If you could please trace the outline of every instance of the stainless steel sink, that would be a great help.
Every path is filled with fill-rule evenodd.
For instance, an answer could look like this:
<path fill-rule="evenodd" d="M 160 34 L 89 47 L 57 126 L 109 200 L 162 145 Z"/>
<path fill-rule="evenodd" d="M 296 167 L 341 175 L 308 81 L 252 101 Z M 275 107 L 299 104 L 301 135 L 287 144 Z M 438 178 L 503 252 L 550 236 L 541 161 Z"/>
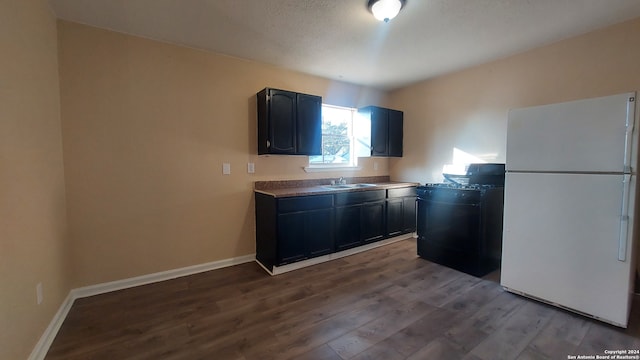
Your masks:
<path fill-rule="evenodd" d="M 321 187 L 332 189 L 341 189 L 352 188 L 352 184 L 337 184 L 335 185 L 324 185 Z"/>
<path fill-rule="evenodd" d="M 327 185 L 323 185 L 322 187 L 330 189 L 347 189 L 360 188 L 373 187 L 377 186 L 375 184 L 363 183 L 359 183 L 355 184 L 343 184 Z"/>
<path fill-rule="evenodd" d="M 360 188 L 369 187 L 373 187 L 378 186 L 375 184 L 363 183 L 360 183 L 356 184 L 352 184 L 353 186 L 351 187 Z"/>

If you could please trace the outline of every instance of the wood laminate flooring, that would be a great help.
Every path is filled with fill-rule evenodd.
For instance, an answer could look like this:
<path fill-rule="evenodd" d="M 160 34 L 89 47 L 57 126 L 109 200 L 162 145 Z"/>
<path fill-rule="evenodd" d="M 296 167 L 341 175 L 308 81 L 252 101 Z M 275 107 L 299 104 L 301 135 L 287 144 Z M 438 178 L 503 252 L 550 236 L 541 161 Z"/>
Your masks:
<path fill-rule="evenodd" d="M 621 329 L 505 292 L 496 281 L 496 275 L 481 279 L 417 258 L 415 240 L 409 239 L 362 253 L 273 277 L 269 276 L 254 262 L 190 276 L 76 300 L 47 354 L 47 360 L 104 359 L 315 359 L 379 359 L 384 360 L 407 359 L 567 359 L 569 355 L 604 355 L 605 350 L 640 350 L 640 303 L 635 303 L 629 329 Z"/>

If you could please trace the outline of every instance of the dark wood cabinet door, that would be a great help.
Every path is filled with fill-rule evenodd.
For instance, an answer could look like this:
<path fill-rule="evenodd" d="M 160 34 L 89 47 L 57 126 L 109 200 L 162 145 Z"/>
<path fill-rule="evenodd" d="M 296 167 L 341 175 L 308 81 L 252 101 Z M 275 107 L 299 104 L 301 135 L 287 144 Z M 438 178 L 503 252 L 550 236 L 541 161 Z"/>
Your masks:
<path fill-rule="evenodd" d="M 314 257 L 332 253 L 334 250 L 334 238 L 333 227 L 334 212 L 332 208 L 306 212 L 305 220 L 305 241 L 307 244 L 308 257 Z"/>
<path fill-rule="evenodd" d="M 385 217 L 385 201 L 380 202 L 363 204 L 361 212 L 361 237 L 364 242 L 370 242 L 379 240 L 384 238 L 385 232 L 385 225 L 384 221 Z"/>
<path fill-rule="evenodd" d="M 403 199 L 403 232 L 412 232 L 416 231 L 416 197 L 407 197 Z"/>
<path fill-rule="evenodd" d="M 266 88 L 257 93 L 258 150 L 258 154 L 312 155 L 322 155 L 322 96 L 303 94 L 289 91 L 270 88 Z"/>
<path fill-rule="evenodd" d="M 281 265 L 303 259 L 306 257 L 306 249 L 304 235 L 305 231 L 305 213 L 301 212 L 295 213 L 278 214 L 278 240 L 277 263 Z"/>
<path fill-rule="evenodd" d="M 371 111 L 371 156 L 387 156 L 389 152 L 388 149 L 388 109 L 374 107 Z"/>
<path fill-rule="evenodd" d="M 391 236 L 395 236 L 402 233 L 404 231 L 404 227 L 403 206 L 404 206 L 402 198 L 388 200 L 386 205 L 387 223 L 387 235 Z"/>
<path fill-rule="evenodd" d="M 296 102 L 296 93 L 282 90 L 270 89 L 269 106 L 269 141 L 270 143 L 268 147 L 269 153 L 278 154 L 296 154 L 296 119 L 297 115 Z"/>
<path fill-rule="evenodd" d="M 403 112 L 401 111 L 373 106 L 368 106 L 358 110 L 361 121 L 370 121 L 370 156 L 397 157 L 403 157 Z M 367 141 L 367 139 L 362 139 L 362 141 Z"/>
<path fill-rule="evenodd" d="M 389 109 L 388 112 L 388 156 L 393 157 L 403 157 L 403 112 Z"/>
<path fill-rule="evenodd" d="M 303 94 L 297 94 L 297 149 L 296 153 L 300 155 L 322 155 L 322 98 L 318 96 Z"/>
<path fill-rule="evenodd" d="M 361 206 L 357 205 L 356 206 L 336 207 L 335 212 L 336 224 L 335 228 L 336 234 L 336 250 L 342 250 L 357 246 L 361 244 L 360 231 L 360 223 L 361 219 L 360 215 L 361 211 Z"/>

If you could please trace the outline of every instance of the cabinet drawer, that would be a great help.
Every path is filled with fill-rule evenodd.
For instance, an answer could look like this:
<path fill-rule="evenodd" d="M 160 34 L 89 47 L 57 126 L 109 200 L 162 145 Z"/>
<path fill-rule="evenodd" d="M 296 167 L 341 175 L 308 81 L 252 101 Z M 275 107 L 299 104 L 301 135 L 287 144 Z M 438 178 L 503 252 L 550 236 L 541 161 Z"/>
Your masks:
<path fill-rule="evenodd" d="M 402 188 L 388 189 L 387 192 L 387 197 L 389 198 L 406 197 L 417 196 L 417 191 L 416 187 L 405 187 L 407 188 Z"/>
<path fill-rule="evenodd" d="M 347 205 L 384 200 L 386 196 L 386 190 L 369 190 L 371 191 L 347 192 L 343 193 L 339 193 L 335 195 L 336 199 L 336 206 Z"/>
<path fill-rule="evenodd" d="M 299 197 L 283 198 L 278 200 L 278 212 L 282 213 L 313 210 L 318 209 L 329 208 L 333 207 L 333 195 L 318 195 L 316 196 L 303 196 Z"/>

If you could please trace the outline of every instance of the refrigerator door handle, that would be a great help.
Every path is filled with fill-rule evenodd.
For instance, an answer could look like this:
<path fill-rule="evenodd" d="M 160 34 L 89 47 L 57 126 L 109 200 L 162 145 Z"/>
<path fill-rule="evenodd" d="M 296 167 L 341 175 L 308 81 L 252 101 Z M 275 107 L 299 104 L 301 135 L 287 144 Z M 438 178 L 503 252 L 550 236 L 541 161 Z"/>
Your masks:
<path fill-rule="evenodd" d="M 623 183 L 623 193 L 621 214 L 620 225 L 619 240 L 618 245 L 618 260 L 623 262 L 626 261 L 627 245 L 628 237 L 629 217 L 628 213 L 629 209 L 629 201 L 631 181 L 631 175 L 625 173 Z"/>
<path fill-rule="evenodd" d="M 627 113 L 626 124 L 625 141 L 624 164 L 624 172 L 628 173 L 632 172 L 631 165 L 631 160 L 633 140 L 634 123 L 635 113 L 635 97 L 629 97 L 627 104 Z"/>

